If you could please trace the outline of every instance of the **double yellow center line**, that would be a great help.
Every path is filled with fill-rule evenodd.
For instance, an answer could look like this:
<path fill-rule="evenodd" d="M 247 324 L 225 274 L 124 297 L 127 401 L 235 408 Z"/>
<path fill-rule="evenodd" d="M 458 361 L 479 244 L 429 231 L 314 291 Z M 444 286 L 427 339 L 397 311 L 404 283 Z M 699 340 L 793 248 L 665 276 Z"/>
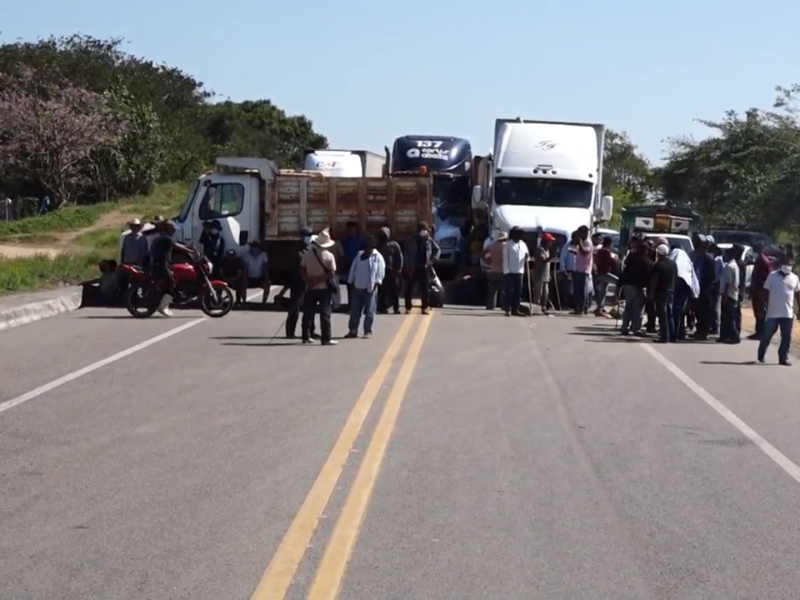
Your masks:
<path fill-rule="evenodd" d="M 327 546 L 307 597 L 310 600 L 334 600 L 337 596 L 377 479 L 378 473 L 399 415 L 400 409 L 429 328 L 432 316 L 414 316 L 405 319 L 398 332 L 358 398 L 334 446 L 265 572 L 250 600 L 282 600 L 286 595 L 314 534 L 320 518 L 328 504 L 363 425 L 381 390 L 414 325 L 421 321 L 404 359 L 346 501 Z"/>

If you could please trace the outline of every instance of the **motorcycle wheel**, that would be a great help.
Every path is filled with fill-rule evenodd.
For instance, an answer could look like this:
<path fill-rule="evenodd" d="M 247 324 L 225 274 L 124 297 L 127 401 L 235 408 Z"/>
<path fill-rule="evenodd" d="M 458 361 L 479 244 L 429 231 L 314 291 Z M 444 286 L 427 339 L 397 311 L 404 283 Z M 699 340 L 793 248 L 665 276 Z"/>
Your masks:
<path fill-rule="evenodd" d="M 157 310 L 159 300 L 158 295 L 152 285 L 139 283 L 131 283 L 125 292 L 124 301 L 125 306 L 130 315 L 136 318 L 147 318 L 152 316 Z"/>
<path fill-rule="evenodd" d="M 233 308 L 235 301 L 233 292 L 230 287 L 224 286 L 214 288 L 218 299 L 215 301 L 212 295 L 208 293 L 201 295 L 199 302 L 201 311 L 207 316 L 211 318 L 221 318 L 230 313 Z"/>

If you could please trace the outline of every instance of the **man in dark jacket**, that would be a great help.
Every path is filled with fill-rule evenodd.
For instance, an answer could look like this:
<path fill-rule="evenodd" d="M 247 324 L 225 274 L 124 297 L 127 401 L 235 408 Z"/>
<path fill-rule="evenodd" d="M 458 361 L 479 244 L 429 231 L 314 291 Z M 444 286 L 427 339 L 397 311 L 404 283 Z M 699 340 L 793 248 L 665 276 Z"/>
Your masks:
<path fill-rule="evenodd" d="M 715 260 L 709 252 L 710 247 L 706 237 L 699 234 L 696 238 L 692 260 L 699 284 L 699 295 L 695 302 L 696 329 L 693 338 L 697 340 L 706 340 L 712 328 L 713 294 L 716 277 L 716 269 Z"/>
<path fill-rule="evenodd" d="M 377 249 L 383 257 L 386 265 L 386 270 L 384 279 L 378 290 L 378 313 L 387 314 L 391 306 L 395 314 L 400 314 L 400 292 L 402 285 L 402 278 L 404 259 L 403 252 L 399 244 L 391 238 L 391 232 L 388 227 L 384 227 L 379 230 L 377 238 L 378 242 Z"/>
<path fill-rule="evenodd" d="M 440 248 L 430 235 L 430 229 L 427 223 L 421 221 L 418 225 L 418 233 L 412 236 L 405 242 L 404 255 L 404 285 L 405 307 L 406 313 L 410 313 L 412 306 L 413 285 L 418 283 L 423 314 L 429 314 L 429 289 L 430 285 L 429 270 L 440 255 Z"/>
<path fill-rule="evenodd" d="M 651 279 L 653 263 L 648 256 L 648 253 L 643 241 L 639 238 L 633 238 L 631 251 L 626 258 L 624 268 L 619 283 L 622 287 L 622 291 L 625 302 L 625 306 L 620 333 L 625 336 L 632 332 L 636 336 L 641 334 L 642 318 L 642 312 L 645 306 L 648 287 Z"/>
<path fill-rule="evenodd" d="M 290 285 L 285 287 L 279 292 L 278 297 L 282 299 L 287 291 L 287 287 L 290 295 L 288 303 L 288 313 L 285 324 L 285 332 L 287 340 L 296 338 L 296 330 L 299 320 L 307 286 L 301 274 L 301 265 L 303 257 L 309 251 L 314 238 L 312 229 L 304 225 L 300 230 L 300 236 L 302 240 L 302 248 L 298 251 L 293 268 Z M 311 328 L 311 336 L 314 340 L 319 338 L 315 331 L 314 321 L 312 321 Z"/>

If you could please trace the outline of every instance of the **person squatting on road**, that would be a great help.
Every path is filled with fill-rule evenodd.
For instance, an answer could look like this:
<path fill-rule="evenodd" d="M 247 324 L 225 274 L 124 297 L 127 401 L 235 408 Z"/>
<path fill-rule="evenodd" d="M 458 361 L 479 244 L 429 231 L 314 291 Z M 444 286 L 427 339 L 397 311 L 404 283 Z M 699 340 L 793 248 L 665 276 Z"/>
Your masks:
<path fill-rule="evenodd" d="M 792 271 L 793 261 L 791 255 L 785 255 L 779 259 L 779 269 L 772 272 L 767 276 L 762 287 L 765 293 L 766 309 L 762 335 L 758 348 L 757 361 L 764 364 L 769 345 L 776 332 L 780 331 L 780 341 L 778 350 L 779 364 L 786 366 L 790 366 L 789 354 L 794 320 L 797 315 L 800 304 L 800 282 L 797 277 Z"/>
<path fill-rule="evenodd" d="M 530 254 L 527 244 L 522 240 L 523 230 L 518 227 L 512 227 L 509 236 L 510 240 L 506 242 L 503 252 L 503 263 L 504 285 L 506 299 L 505 316 L 523 316 L 520 310 L 523 283 L 527 264 L 530 259 Z"/>
<path fill-rule="evenodd" d="M 306 289 L 303 300 L 302 319 L 302 343 L 307 344 L 312 343 L 312 332 L 315 315 L 318 308 L 320 316 L 321 343 L 324 347 L 338 344 L 332 338 L 332 307 L 334 294 L 339 285 L 337 276 L 336 259 L 330 250 L 336 243 L 331 239 L 328 229 L 324 229 L 313 241 L 310 249 L 303 254 L 301 261 L 301 272 Z"/>
<path fill-rule="evenodd" d="M 373 236 L 368 235 L 363 238 L 363 248 L 352 262 L 348 278 L 348 289 L 352 290 L 352 296 L 349 300 L 350 308 L 350 314 L 347 338 L 358 338 L 358 330 L 363 314 L 363 337 L 367 339 L 372 337 L 376 308 L 376 297 L 379 286 L 383 283 L 386 272 L 386 265 L 383 257 L 376 249 L 377 242 Z"/>
<path fill-rule="evenodd" d="M 486 266 L 487 282 L 487 288 L 486 309 L 492 311 L 498 306 L 505 308 L 504 278 L 503 267 L 503 255 L 508 236 L 506 232 L 497 230 L 494 236 L 487 238 L 484 243 L 483 254 L 483 260 Z"/>
<path fill-rule="evenodd" d="M 427 222 L 419 222 L 417 233 L 406 240 L 404 250 L 404 286 L 405 312 L 410 314 L 412 307 L 412 299 L 414 284 L 418 284 L 421 303 L 422 313 L 428 315 L 430 305 L 429 301 L 430 285 L 430 270 L 440 254 L 440 248 L 430 235 L 430 230 Z"/>
<path fill-rule="evenodd" d="M 404 262 L 403 252 L 399 244 L 391 238 L 391 232 L 388 227 L 384 227 L 379 230 L 377 240 L 377 249 L 383 257 L 386 271 L 383 282 L 378 289 L 377 312 L 381 314 L 388 314 L 390 306 L 395 314 L 400 314 L 400 296 L 402 288 L 402 278 Z"/>

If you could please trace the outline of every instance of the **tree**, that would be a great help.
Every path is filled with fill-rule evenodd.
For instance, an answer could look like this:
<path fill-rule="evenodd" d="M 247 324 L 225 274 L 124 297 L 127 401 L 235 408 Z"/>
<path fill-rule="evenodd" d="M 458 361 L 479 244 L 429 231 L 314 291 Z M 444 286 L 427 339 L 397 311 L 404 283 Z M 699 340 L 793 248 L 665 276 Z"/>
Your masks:
<path fill-rule="evenodd" d="M 606 133 L 604 149 L 603 178 L 604 193 L 614 196 L 615 202 L 615 209 L 612 224 L 618 222 L 621 209 L 625 206 L 645 203 L 652 191 L 653 184 L 652 170 L 648 160 L 644 158 L 625 132 L 619 133 L 609 129 Z"/>
<path fill-rule="evenodd" d="M 304 149 L 322 149 L 328 146 L 327 139 L 314 131 L 312 122 L 303 116 L 288 117 L 285 112 L 274 105 L 268 100 L 235 103 L 230 101 L 209 105 L 204 109 L 204 135 L 211 143 L 211 149 L 214 153 L 234 151 L 245 155 L 264 156 L 271 157 L 285 168 L 292 168 L 298 165 Z"/>
<path fill-rule="evenodd" d="M 0 81 L 0 161 L 33 178 L 37 178 L 55 197 L 56 206 L 60 207 L 73 201 L 87 185 L 86 173 L 92 153 L 99 149 L 113 147 L 124 130 L 124 123 L 117 119 L 103 96 L 77 86 L 69 85 L 56 86 L 41 82 L 34 71 L 25 68 L 14 80 Z"/>
<path fill-rule="evenodd" d="M 262 156 L 278 160 L 285 167 L 295 166 L 304 148 L 326 148 L 328 140 L 314 131 L 311 121 L 303 116 L 290 116 L 267 100 L 211 103 L 214 94 L 199 81 L 179 69 L 132 55 L 124 51 L 124 41 L 118 38 L 102 39 L 81 35 L 51 37 L 38 41 L 0 44 L 0 76 L 6 83 L 4 89 L 16 89 L 27 71 L 36 72 L 40 89 L 80 90 L 109 111 L 119 126 L 114 144 L 98 143 L 80 163 L 81 197 L 88 201 L 105 200 L 120 196 L 146 192 L 155 182 L 184 180 L 209 167 L 218 153 Z M 45 193 L 33 171 L 22 171 L 13 165 L 28 162 L 17 155 L 0 175 L 0 187 L 33 194 Z"/>

